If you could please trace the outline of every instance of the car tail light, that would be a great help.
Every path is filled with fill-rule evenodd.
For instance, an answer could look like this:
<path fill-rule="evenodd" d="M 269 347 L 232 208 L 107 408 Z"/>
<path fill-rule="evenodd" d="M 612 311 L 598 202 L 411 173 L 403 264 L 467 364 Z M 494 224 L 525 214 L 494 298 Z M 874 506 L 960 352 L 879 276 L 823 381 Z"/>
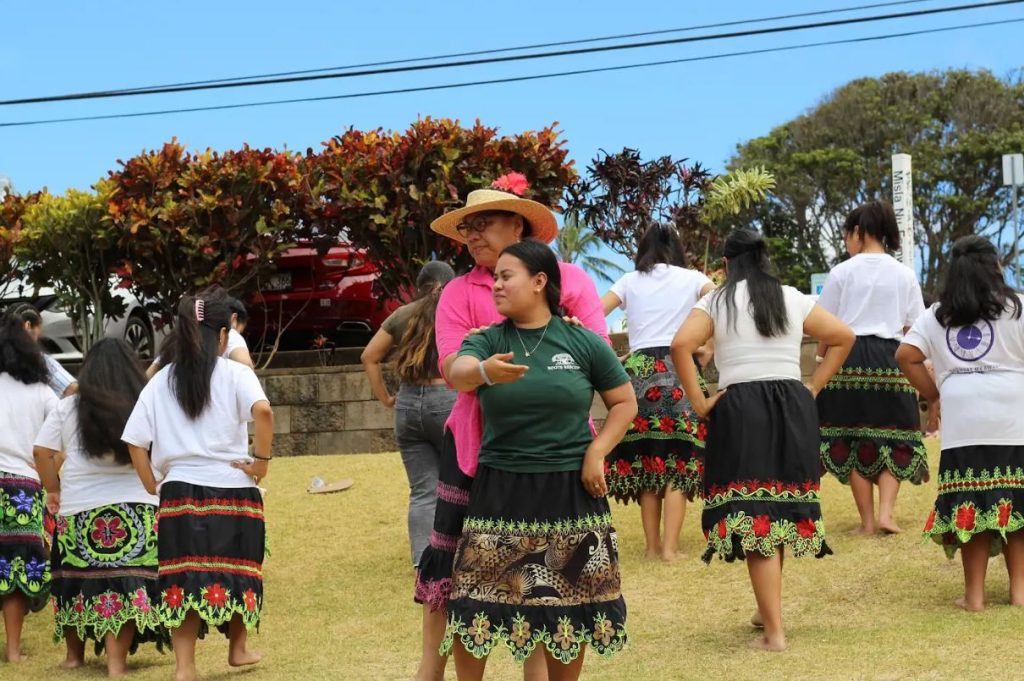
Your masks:
<path fill-rule="evenodd" d="M 346 251 L 338 253 L 329 253 L 322 258 L 323 266 L 328 269 L 327 276 L 334 277 L 342 275 L 348 271 L 360 268 L 365 265 L 365 259 L 361 254 Z"/>

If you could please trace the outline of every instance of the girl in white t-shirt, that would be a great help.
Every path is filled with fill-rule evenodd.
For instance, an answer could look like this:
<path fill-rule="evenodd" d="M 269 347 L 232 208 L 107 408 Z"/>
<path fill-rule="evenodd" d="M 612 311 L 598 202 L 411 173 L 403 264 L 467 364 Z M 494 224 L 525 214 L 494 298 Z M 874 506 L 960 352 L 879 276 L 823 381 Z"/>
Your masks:
<path fill-rule="evenodd" d="M 753 230 L 737 230 L 727 238 L 724 250 L 727 278 L 725 286 L 700 299 L 670 345 L 685 390 L 699 416 L 709 419 L 702 493 L 705 502 L 701 522 L 708 543 L 703 559 L 709 563 L 716 554 L 727 561 L 746 560 L 758 608 L 751 623 L 765 631 L 753 644 L 755 648 L 777 651 L 787 647 L 781 619 L 782 562 L 786 548 L 796 557 L 830 555 L 820 508 L 819 436 L 814 397 L 842 364 L 855 339 L 848 327 L 795 289 L 782 285 L 772 273 L 765 240 Z M 700 385 L 693 354 L 713 336 L 721 391 L 707 399 Z M 800 353 L 804 333 L 831 345 L 806 386 L 801 383 Z"/>
<path fill-rule="evenodd" d="M 850 486 L 861 520 L 860 533 L 872 535 L 878 530 L 892 534 L 901 532 L 895 518 L 895 506 L 901 482 L 921 483 L 928 480 L 928 465 L 916 392 L 894 360 L 899 340 L 924 310 L 921 291 L 913 271 L 888 254 L 900 248 L 900 234 L 891 204 L 875 201 L 853 210 L 844 224 L 846 247 L 852 257 L 832 269 L 817 303 L 841 319 L 853 330 L 858 339 L 842 369 L 817 397 L 822 441 L 822 462 L 826 470 Z M 875 520 L 873 484 L 878 486 L 879 514 Z M 819 343 L 819 356 L 825 346 Z"/>
<path fill-rule="evenodd" d="M 219 287 L 181 301 L 168 355 L 170 361 L 145 386 L 121 437 L 128 444 L 135 468 L 149 493 L 156 493 L 159 478 L 159 611 L 162 623 L 171 630 L 179 681 L 196 679 L 195 642 L 211 627 L 218 627 L 229 639 L 228 663 L 234 667 L 258 663 L 262 656 L 247 649 L 247 634 L 258 626 L 263 599 L 262 562 L 266 543 L 262 498 L 256 483 L 268 473 L 273 423 L 271 408 L 253 369 L 221 357 L 227 345 L 231 316 L 228 297 Z M 249 456 L 247 422 L 255 421 L 254 453 Z"/>
<path fill-rule="evenodd" d="M 937 499 L 924 527 L 924 534 L 942 546 L 951 559 L 960 548 L 966 589 L 956 605 L 975 612 L 985 607 L 985 576 L 989 557 L 1003 553 L 1009 576 L 1009 600 L 1013 605 L 1024 606 L 1024 438 L 1024 326 L 1022 298 L 1006 284 L 998 252 L 986 238 L 967 235 L 955 242 L 940 301 L 921 316 L 906 336 L 896 355 L 902 370 L 937 413 L 941 397 L 941 451 Z M 931 359 L 938 385 L 924 364 Z"/>
<path fill-rule="evenodd" d="M 606 460 L 606 477 L 610 496 L 622 503 L 639 502 L 648 558 L 676 559 L 687 500 L 699 493 L 703 463 L 704 430 L 680 386 L 669 349 L 672 338 L 696 302 L 715 287 L 710 279 L 698 271 L 685 268 L 685 253 L 676 229 L 668 225 L 654 225 L 647 229 L 639 241 L 635 261 L 636 270 L 621 277 L 602 298 L 605 316 L 619 307 L 628 314 L 629 356 L 623 361 L 637 398 L 639 412 L 626 435 Z M 660 532 L 664 517 L 664 536 Z"/>
<path fill-rule="evenodd" d="M 142 642 L 156 642 L 160 648 L 167 638 L 155 607 L 158 602 L 156 517 L 158 498 L 146 491 L 135 472 L 121 434 L 145 381 L 134 352 L 123 340 L 102 339 L 88 352 L 79 374 L 79 393 L 62 401 L 49 415 L 35 439 L 35 463 L 48 497 L 47 502 L 57 517 L 52 556 L 55 638 L 66 640 L 67 656 L 62 668 L 70 669 L 84 666 L 86 640 L 105 648 L 109 676 L 114 677 L 127 672 L 127 655 Z M 64 456 L 58 479 L 58 459 Z"/>
<path fill-rule="evenodd" d="M 45 606 L 49 595 L 51 576 L 48 551 L 44 539 L 44 494 L 32 459 L 32 441 L 48 415 L 56 408 L 58 400 L 47 384 L 48 370 L 40 349 L 16 317 L 7 316 L 0 323 L 0 537 L 5 538 L 0 544 L 0 602 L 6 627 L 6 659 L 11 662 L 21 661 L 21 633 L 26 610 L 36 611 Z"/>

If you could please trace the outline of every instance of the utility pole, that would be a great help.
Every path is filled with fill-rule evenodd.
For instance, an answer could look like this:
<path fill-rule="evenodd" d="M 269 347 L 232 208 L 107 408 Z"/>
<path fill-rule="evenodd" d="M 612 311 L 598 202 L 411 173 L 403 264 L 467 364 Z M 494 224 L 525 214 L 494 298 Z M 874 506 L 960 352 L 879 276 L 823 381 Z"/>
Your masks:
<path fill-rule="evenodd" d="M 1003 174 L 1004 186 L 1011 186 L 1014 218 L 1014 230 L 1013 257 L 1016 288 L 1021 289 L 1021 276 L 1020 247 L 1021 233 L 1019 209 L 1019 188 L 1024 182 L 1024 154 L 1003 154 Z"/>

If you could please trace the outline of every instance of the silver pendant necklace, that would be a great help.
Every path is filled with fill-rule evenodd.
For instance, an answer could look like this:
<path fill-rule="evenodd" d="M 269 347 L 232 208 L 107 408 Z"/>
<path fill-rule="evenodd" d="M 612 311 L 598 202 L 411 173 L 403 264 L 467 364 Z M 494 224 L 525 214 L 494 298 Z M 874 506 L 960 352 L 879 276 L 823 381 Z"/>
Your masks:
<path fill-rule="evenodd" d="M 534 353 L 542 342 L 546 334 L 547 329 L 550 324 L 550 320 L 545 326 L 540 338 L 531 351 L 527 348 L 518 328 L 514 325 L 516 332 L 524 351 L 526 357 L 530 357 L 532 353 Z"/>

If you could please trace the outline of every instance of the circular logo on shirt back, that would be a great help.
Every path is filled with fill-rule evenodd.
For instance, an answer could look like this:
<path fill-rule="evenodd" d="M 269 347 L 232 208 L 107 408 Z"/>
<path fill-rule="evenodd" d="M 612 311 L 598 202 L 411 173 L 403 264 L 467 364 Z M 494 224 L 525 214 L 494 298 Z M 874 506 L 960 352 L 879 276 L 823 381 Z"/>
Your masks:
<path fill-rule="evenodd" d="M 993 345 L 994 337 L 994 330 L 991 323 L 985 319 L 973 324 L 957 328 L 947 328 L 946 333 L 947 345 L 951 353 L 960 360 L 971 362 L 979 360 L 989 353 Z"/>

